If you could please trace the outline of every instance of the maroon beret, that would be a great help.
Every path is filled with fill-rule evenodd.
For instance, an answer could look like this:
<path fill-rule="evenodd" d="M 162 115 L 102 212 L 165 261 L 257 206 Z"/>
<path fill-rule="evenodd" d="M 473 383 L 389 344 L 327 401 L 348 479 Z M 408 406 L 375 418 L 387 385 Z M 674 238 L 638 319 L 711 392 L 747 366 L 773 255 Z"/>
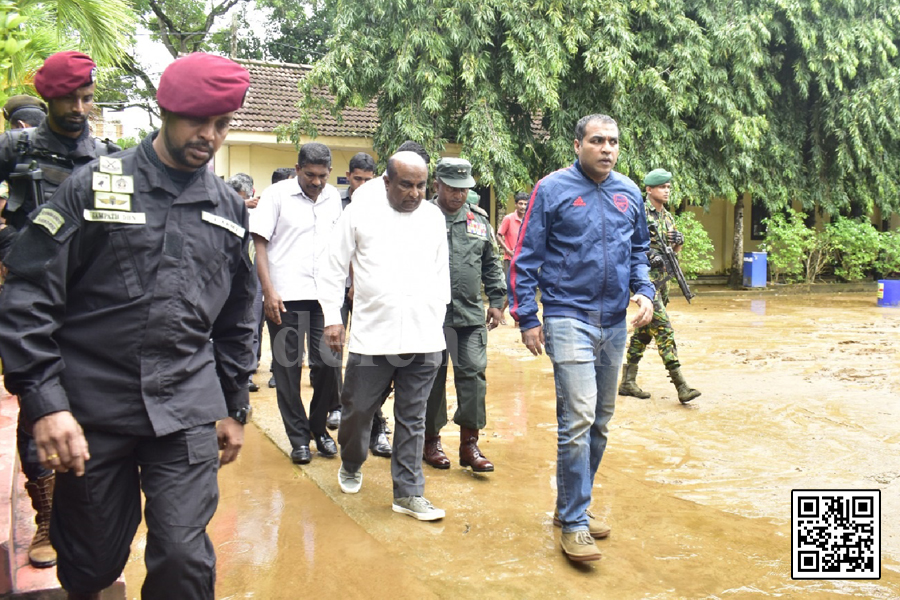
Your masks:
<path fill-rule="evenodd" d="M 157 93 L 157 102 L 162 109 L 180 115 L 203 118 L 233 112 L 241 107 L 250 84 L 250 76 L 246 69 L 233 61 L 223 57 L 204 53 L 198 52 L 177 59 L 166 68 L 161 77 Z"/>
<path fill-rule="evenodd" d="M 34 83 L 37 92 L 46 100 L 62 97 L 81 87 L 91 84 L 94 80 L 95 64 L 88 55 L 74 51 L 65 51 L 54 54 L 47 58 L 42 66 L 35 74 Z"/>

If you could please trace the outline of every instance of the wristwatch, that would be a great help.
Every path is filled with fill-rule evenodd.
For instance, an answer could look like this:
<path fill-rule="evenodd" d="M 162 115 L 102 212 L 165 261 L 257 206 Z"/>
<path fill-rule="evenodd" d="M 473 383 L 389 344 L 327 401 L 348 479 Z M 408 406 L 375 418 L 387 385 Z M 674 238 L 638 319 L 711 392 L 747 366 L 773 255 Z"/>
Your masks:
<path fill-rule="evenodd" d="M 252 407 L 248 405 L 241 408 L 235 410 L 229 411 L 228 416 L 232 418 L 243 425 L 246 425 L 250 418 L 252 414 Z"/>

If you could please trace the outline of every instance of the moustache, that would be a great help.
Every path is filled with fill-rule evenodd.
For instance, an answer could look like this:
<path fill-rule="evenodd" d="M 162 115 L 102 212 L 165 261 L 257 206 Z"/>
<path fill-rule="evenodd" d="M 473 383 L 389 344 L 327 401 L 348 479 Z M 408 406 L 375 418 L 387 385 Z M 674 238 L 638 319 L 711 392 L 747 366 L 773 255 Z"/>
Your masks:
<path fill-rule="evenodd" d="M 213 148 L 211 144 L 206 143 L 202 142 L 197 142 L 193 143 L 186 144 L 186 148 L 190 148 L 204 151 L 211 154 L 213 152 Z"/>

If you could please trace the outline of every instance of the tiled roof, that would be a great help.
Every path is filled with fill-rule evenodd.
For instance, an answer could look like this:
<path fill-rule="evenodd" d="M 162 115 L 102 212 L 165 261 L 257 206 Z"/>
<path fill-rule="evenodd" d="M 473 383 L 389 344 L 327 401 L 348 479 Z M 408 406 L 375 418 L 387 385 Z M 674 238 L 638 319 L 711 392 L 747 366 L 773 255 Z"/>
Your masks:
<path fill-rule="evenodd" d="M 258 61 L 238 60 L 250 73 L 251 87 L 246 104 L 236 113 L 231 130 L 271 133 L 276 126 L 286 124 L 299 116 L 297 104 L 301 98 L 296 84 L 312 68 L 304 65 L 265 63 Z M 312 120 L 317 126 L 319 136 L 372 137 L 378 121 L 376 104 L 374 100 L 362 108 L 349 108 L 342 111 L 343 119 L 340 123 L 328 113 L 316 117 Z M 323 90 L 320 95 L 329 99 L 334 99 Z"/>

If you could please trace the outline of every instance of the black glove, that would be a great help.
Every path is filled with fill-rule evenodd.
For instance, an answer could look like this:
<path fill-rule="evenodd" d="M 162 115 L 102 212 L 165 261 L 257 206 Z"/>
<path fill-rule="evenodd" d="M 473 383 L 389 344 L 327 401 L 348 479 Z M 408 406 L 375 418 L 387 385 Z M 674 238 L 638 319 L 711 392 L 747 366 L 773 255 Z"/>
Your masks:
<path fill-rule="evenodd" d="M 654 251 L 648 251 L 647 254 L 649 262 L 651 269 L 658 270 L 664 270 L 664 262 L 662 256 L 658 252 Z"/>
<path fill-rule="evenodd" d="M 671 231 L 667 234 L 669 242 L 671 246 L 679 246 L 684 244 L 684 235 L 677 231 Z"/>

